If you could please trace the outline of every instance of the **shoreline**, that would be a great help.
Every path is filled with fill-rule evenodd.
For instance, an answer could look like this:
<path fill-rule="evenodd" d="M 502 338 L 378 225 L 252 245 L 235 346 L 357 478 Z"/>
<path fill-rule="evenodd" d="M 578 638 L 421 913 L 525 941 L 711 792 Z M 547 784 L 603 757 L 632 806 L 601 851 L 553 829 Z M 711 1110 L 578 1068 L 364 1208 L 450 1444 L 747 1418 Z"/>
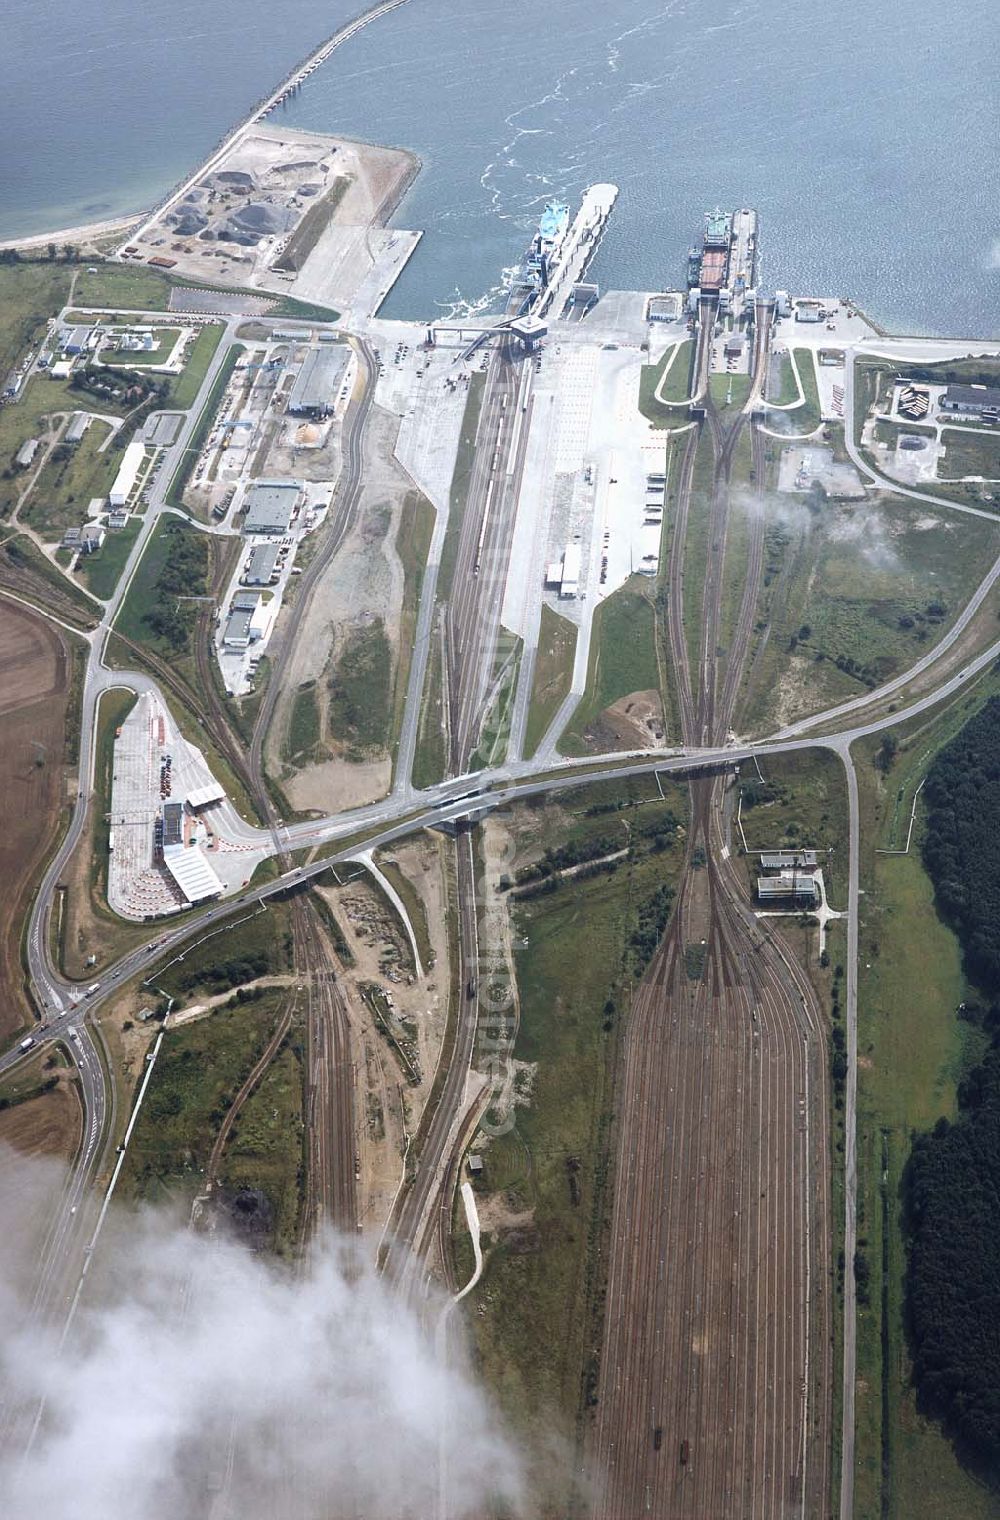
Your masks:
<path fill-rule="evenodd" d="M 0 250 L 41 247 L 50 242 L 84 241 L 143 229 L 209 171 L 216 160 L 227 154 L 247 131 L 256 125 L 266 124 L 268 115 L 340 46 L 373 21 L 407 4 L 409 0 L 378 0 L 375 4 L 344 23 L 287 73 L 269 94 L 258 99 L 246 114 L 205 154 L 195 169 L 176 182 L 151 205 L 131 213 L 69 228 L 61 228 L 0 240 Z M 342 136 L 346 134 L 318 134 L 311 135 Z"/>
<path fill-rule="evenodd" d="M 0 250 L 43 247 L 51 242 L 58 244 L 72 242 L 81 243 L 126 232 L 137 225 L 147 213 L 141 209 L 133 213 L 82 224 L 67 228 L 57 228 L 0 241 Z"/>

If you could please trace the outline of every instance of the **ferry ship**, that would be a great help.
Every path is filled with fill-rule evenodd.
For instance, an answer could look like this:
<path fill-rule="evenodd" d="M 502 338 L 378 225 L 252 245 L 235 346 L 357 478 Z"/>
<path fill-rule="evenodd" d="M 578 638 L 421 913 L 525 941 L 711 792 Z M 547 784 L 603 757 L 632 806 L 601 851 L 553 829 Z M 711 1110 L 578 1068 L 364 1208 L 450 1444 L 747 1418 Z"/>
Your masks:
<path fill-rule="evenodd" d="M 550 269 L 558 257 L 569 228 L 570 210 L 568 203 L 552 200 L 545 206 L 537 231 L 528 247 L 524 263 L 525 283 L 541 290 L 548 284 Z"/>

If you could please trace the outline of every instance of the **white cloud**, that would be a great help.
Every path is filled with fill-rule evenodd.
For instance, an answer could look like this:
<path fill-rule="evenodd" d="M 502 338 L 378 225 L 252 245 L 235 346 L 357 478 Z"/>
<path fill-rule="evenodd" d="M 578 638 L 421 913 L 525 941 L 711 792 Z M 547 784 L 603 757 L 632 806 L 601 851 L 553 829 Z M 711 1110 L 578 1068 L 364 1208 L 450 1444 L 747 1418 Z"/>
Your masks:
<path fill-rule="evenodd" d="M 104 1269 L 88 1294 L 66 1349 L 58 1351 L 58 1334 L 30 1323 L 23 1261 L 10 1243 L 31 1233 L 17 1229 L 18 1201 L 0 1197 L 6 1244 L 0 1263 L 7 1289 L 0 1307 L 0 1376 L 10 1403 L 45 1398 L 45 1415 L 26 1462 L 23 1438 L 0 1458 L 0 1513 L 12 1520 L 184 1520 L 211 1516 L 213 1520 L 326 1520 L 359 1514 L 370 1520 L 429 1519 L 438 1513 L 439 1454 L 444 1454 L 450 1520 L 481 1515 L 499 1493 L 517 1514 L 520 1483 L 517 1460 L 485 1397 L 465 1370 L 442 1363 L 421 1320 L 360 1257 L 354 1242 L 324 1237 L 300 1274 L 277 1269 L 232 1242 L 193 1234 L 170 1219 L 148 1213 L 118 1223 L 100 1247 Z M 17 1172 L 22 1199 L 26 1162 L 3 1167 L 5 1178 Z M 44 1192 L 47 1172 L 29 1170 Z"/>

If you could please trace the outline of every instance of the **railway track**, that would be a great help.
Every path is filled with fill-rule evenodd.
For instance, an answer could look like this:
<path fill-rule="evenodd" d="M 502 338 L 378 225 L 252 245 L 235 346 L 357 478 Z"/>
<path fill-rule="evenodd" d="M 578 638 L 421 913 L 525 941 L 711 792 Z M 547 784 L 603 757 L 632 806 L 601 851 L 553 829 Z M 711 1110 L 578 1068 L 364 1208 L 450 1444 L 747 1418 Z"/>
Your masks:
<path fill-rule="evenodd" d="M 448 661 L 446 675 L 451 732 L 450 764 L 453 774 L 463 774 L 478 741 L 484 716 L 483 701 L 490 680 L 514 519 L 513 493 L 508 490 L 507 454 L 512 440 L 521 366 L 510 355 L 510 340 L 503 339 L 491 354 L 475 446 L 474 464 L 461 529 L 446 619 Z"/>
<path fill-rule="evenodd" d="M 688 855 L 669 928 L 635 998 L 627 1031 L 616 1141 L 616 1185 L 599 1403 L 591 1441 L 595 1517 L 777 1517 L 825 1513 L 828 1502 L 829 1350 L 826 1062 L 821 1016 L 809 981 L 774 937 L 761 933 L 730 857 L 722 823 L 726 783 L 707 777 L 692 781 Z M 766 363 L 770 325 L 766 312 L 755 337 L 753 385 L 746 409 L 727 425 L 715 410 L 707 380 L 714 302 L 704 302 L 694 374 L 704 415 L 682 458 L 668 578 L 668 630 L 684 743 L 723 742 L 734 713 L 745 669 L 763 562 L 763 517 L 753 515 L 743 590 L 728 651 L 719 651 L 734 453 Z M 707 433 L 714 455 L 707 564 L 701 596 L 701 644 L 696 678 L 684 629 L 684 560 L 697 444 Z M 758 496 L 763 488 L 762 449 L 754 427 L 751 444 Z"/>
<path fill-rule="evenodd" d="M 358 1220 L 357 1179 L 358 1150 L 355 1126 L 354 1073 L 347 1006 L 335 965 L 315 908 L 302 898 L 294 923 L 296 970 L 303 978 L 307 1001 L 307 1086 L 306 1117 L 308 1157 L 303 1223 L 308 1236 L 325 1220 L 345 1231 L 354 1231 Z"/>

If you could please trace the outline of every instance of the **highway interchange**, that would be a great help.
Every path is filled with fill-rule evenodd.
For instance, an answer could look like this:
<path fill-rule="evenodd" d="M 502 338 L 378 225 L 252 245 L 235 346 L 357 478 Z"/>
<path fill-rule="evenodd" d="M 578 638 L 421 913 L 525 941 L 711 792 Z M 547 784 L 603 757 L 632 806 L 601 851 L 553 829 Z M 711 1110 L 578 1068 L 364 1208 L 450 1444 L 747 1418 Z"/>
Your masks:
<path fill-rule="evenodd" d="M 82 1143 L 40 1262 L 36 1311 L 55 1316 L 84 1269 L 89 1214 L 81 1206 L 104 1165 L 116 1128 L 114 1084 L 88 1018 L 135 975 L 148 979 L 192 940 L 367 850 L 430 827 L 463 825 L 485 810 L 585 782 L 717 768 L 720 774 L 748 759 L 822 748 L 836 753 L 844 767 L 850 819 L 845 1013 L 847 1034 L 845 1259 L 853 1259 L 856 1205 L 857 966 L 860 828 L 857 781 L 850 751 L 856 742 L 928 711 L 961 690 L 1000 657 L 1000 639 L 955 668 L 954 648 L 1000 576 L 998 559 L 944 639 L 914 666 L 882 687 L 760 740 L 732 742 L 725 737 L 737 685 L 727 670 L 720 679 L 712 659 L 681 683 L 688 706 L 682 746 L 577 761 L 536 757 L 462 774 L 476 745 L 495 641 L 522 447 L 504 420 L 524 384 L 519 366 L 500 348 L 491 356 L 475 468 L 450 609 L 452 777 L 423 793 L 414 790 L 411 774 L 436 591 L 436 568 L 425 577 L 396 773 L 388 798 L 338 815 L 284 826 L 275 818 L 262 777 L 262 743 L 280 682 L 277 678 L 312 589 L 351 524 L 362 482 L 364 430 L 373 395 L 375 364 L 366 339 L 355 338 L 364 383 L 345 426 L 344 465 L 325 542 L 302 581 L 294 612 L 276 652 L 276 668 L 249 754 L 249 769 L 273 850 L 285 867 L 284 874 L 198 912 L 155 927 L 149 940 L 102 971 L 94 992 L 64 976 L 52 960 L 50 917 L 57 882 L 84 835 L 93 793 L 97 710 L 101 693 L 116 688 L 153 689 L 147 675 L 110 669 L 104 662 L 109 636 L 150 536 L 166 506 L 164 490 L 180 461 L 242 318 L 230 317 L 196 399 L 174 443 L 165 450 L 139 537 L 114 595 L 100 610 L 100 623 L 86 638 L 89 648 L 81 711 L 79 791 L 65 837 L 45 872 L 32 907 L 26 938 L 29 974 L 41 1017 L 34 1034 L 35 1048 L 59 1040 L 77 1065 L 85 1117 Z M 426 1152 L 435 1162 L 423 1170 L 398 1219 L 397 1245 L 412 1245 L 439 1177 L 453 1109 L 469 1069 L 479 1005 L 473 997 L 460 1008 L 460 1036 Z M 840 1515 L 850 1516 L 853 1466 L 854 1324 L 853 1277 L 846 1273 L 843 1365 L 844 1431 L 840 1493 Z M 852 433 L 851 362 L 845 404 L 847 449 L 866 478 L 878 479 L 857 452 Z M 474 960 L 475 915 L 463 917 L 463 965 Z M 705 614 L 717 617 L 719 587 L 708 577 Z M 11 1070 L 25 1054 L 17 1048 L 0 1057 L 0 1073 Z M 938 677 L 923 694 L 906 694 L 917 676 Z M 510 451 L 498 480 L 489 465 L 500 448 Z M 292 852 L 318 850 L 319 858 L 297 865 L 288 864 Z M 940 498 L 894 486 L 901 493 L 942 506 Z M 460 875 L 471 903 L 471 859 Z M 703 827 L 715 828 L 707 799 Z M 729 440 L 716 438 L 724 460 Z M 713 783 L 700 782 L 708 799 Z"/>

